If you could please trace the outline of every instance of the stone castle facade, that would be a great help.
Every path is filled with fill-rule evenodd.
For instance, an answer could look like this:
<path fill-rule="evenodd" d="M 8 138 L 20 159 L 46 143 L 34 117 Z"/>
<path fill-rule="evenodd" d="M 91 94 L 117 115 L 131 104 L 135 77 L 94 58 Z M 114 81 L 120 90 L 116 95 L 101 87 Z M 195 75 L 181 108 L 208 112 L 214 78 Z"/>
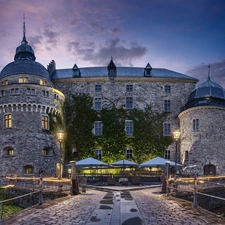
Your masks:
<path fill-rule="evenodd" d="M 32 47 L 28 44 L 24 31 L 24 36 L 20 46 L 16 50 L 14 61 L 5 66 L 0 73 L 0 119 L 1 123 L 0 130 L 0 178 L 3 182 L 6 176 L 37 176 L 39 170 L 43 168 L 46 175 L 55 175 L 57 165 L 60 161 L 60 151 L 58 142 L 49 130 L 49 112 L 60 112 L 59 104 L 72 94 L 79 93 L 87 93 L 94 98 L 93 107 L 98 111 L 111 101 L 117 101 L 118 106 L 123 106 L 128 109 L 137 107 L 143 109 L 146 104 L 151 104 L 154 110 L 161 112 L 165 111 L 170 112 L 168 117 L 164 124 L 164 135 L 171 136 L 174 129 L 179 128 L 181 132 L 181 137 L 179 141 L 179 147 L 178 162 L 196 169 L 197 174 L 224 174 L 225 168 L 222 163 L 225 158 L 223 147 L 225 143 L 225 126 L 223 122 L 225 115 L 225 92 L 222 87 L 208 79 L 205 83 L 195 87 L 198 80 L 186 75 L 165 69 L 153 68 L 148 64 L 144 67 L 117 67 L 112 59 L 106 67 L 92 67 L 80 68 L 75 64 L 71 69 L 57 69 L 54 60 L 46 68 L 37 62 Z M 165 157 L 175 161 L 175 144 L 171 144 L 165 153 Z"/>

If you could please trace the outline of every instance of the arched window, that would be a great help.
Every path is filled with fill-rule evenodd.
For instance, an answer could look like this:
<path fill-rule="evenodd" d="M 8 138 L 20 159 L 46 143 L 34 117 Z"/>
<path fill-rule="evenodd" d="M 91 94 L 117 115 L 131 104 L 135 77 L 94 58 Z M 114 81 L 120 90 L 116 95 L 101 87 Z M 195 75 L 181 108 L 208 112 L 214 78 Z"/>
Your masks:
<path fill-rule="evenodd" d="M 42 151 L 42 154 L 45 156 L 51 156 L 53 152 L 52 150 L 53 149 L 49 147 L 45 147 Z"/>
<path fill-rule="evenodd" d="M 13 156 L 14 154 L 14 149 L 12 147 L 8 146 L 3 149 L 3 154 L 6 156 Z"/>
<path fill-rule="evenodd" d="M 216 173 L 216 167 L 214 165 L 210 164 L 206 165 L 204 167 L 204 175 L 211 175 L 209 176 L 214 175 L 215 177 Z"/>
<path fill-rule="evenodd" d="M 34 167 L 31 165 L 26 165 L 24 168 L 25 175 L 26 174 L 33 174 L 34 172 Z"/>

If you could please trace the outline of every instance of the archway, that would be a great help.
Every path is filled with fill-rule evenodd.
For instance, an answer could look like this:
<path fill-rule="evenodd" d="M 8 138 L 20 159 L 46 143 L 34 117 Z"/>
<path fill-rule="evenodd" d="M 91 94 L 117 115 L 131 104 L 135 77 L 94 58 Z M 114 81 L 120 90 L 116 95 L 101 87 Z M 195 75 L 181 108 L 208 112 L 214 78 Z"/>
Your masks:
<path fill-rule="evenodd" d="M 210 164 L 206 165 L 204 167 L 204 175 L 216 175 L 216 167 L 214 165 Z"/>

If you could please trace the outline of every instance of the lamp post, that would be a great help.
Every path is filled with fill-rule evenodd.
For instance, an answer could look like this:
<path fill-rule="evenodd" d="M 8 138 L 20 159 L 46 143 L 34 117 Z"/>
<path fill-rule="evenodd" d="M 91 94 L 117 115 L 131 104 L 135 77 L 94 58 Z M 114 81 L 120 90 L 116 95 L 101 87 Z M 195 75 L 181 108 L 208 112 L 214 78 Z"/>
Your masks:
<path fill-rule="evenodd" d="M 78 153 L 76 147 L 74 147 L 73 150 L 72 150 L 75 161 L 71 161 L 70 164 L 71 162 L 71 189 L 70 194 L 73 195 L 77 195 L 79 194 L 79 190 L 77 178 L 76 171 L 76 161 L 78 158 Z"/>
<path fill-rule="evenodd" d="M 175 129 L 173 132 L 173 137 L 176 142 L 175 157 L 175 172 L 174 170 L 175 175 L 174 176 L 176 180 L 177 170 L 177 161 L 178 147 L 178 141 L 180 137 L 181 132 L 180 131 L 179 129 Z"/>
<path fill-rule="evenodd" d="M 60 162 L 58 179 L 61 180 L 62 176 L 62 148 L 61 144 L 64 136 L 64 132 L 60 129 L 57 134 L 57 137 L 60 144 Z"/>

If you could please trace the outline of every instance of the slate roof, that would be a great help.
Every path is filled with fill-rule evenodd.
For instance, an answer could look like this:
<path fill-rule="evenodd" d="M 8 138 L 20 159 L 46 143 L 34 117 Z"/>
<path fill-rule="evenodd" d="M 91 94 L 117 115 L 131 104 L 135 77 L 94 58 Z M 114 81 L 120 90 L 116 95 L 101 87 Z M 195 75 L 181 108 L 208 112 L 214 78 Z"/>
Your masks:
<path fill-rule="evenodd" d="M 195 78 L 180 73 L 165 69 L 157 68 L 152 68 L 151 72 L 150 77 L 157 78 L 166 78 L 183 79 L 195 81 L 199 81 Z M 81 76 L 79 77 L 84 78 L 91 78 L 104 77 L 108 77 L 108 71 L 107 67 L 88 67 L 84 68 L 79 68 Z M 137 67 L 117 67 L 117 77 L 128 77 L 132 78 L 139 77 L 144 77 L 144 74 L 145 68 Z M 55 70 L 51 77 L 51 79 L 55 80 L 56 79 L 60 79 L 73 78 L 74 76 L 74 71 L 71 69 L 58 69 L 56 70 Z"/>
<path fill-rule="evenodd" d="M 0 79 L 10 75 L 19 74 L 29 74 L 38 75 L 48 79 L 50 79 L 50 76 L 47 70 L 44 66 L 37 62 L 32 60 L 19 60 L 10 63 L 3 68 L 0 74 Z"/>

